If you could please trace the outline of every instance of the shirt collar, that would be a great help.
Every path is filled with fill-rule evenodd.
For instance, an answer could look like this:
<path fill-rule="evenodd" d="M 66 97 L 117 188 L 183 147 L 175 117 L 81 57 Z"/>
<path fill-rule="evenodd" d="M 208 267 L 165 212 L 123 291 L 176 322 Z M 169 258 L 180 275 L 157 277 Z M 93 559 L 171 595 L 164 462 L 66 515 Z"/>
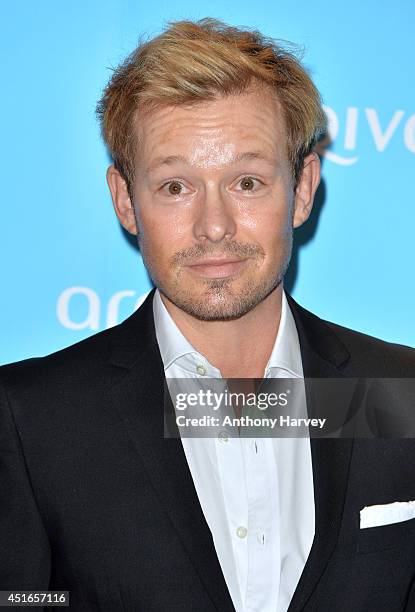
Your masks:
<path fill-rule="evenodd" d="M 200 355 L 178 328 L 165 306 L 160 296 L 160 291 L 156 289 L 153 300 L 153 311 L 156 335 L 165 371 L 176 361 L 188 355 L 194 354 L 196 356 Z"/>
<path fill-rule="evenodd" d="M 282 296 L 281 318 L 277 335 L 265 372 L 271 370 L 271 377 L 277 373 L 274 370 L 281 370 L 293 377 L 303 377 L 303 372 L 300 345 L 298 334 L 294 319 L 286 297 L 285 291 L 283 289 Z"/>
<path fill-rule="evenodd" d="M 207 369 L 216 377 L 220 377 L 220 372 L 210 364 L 206 358 L 197 351 L 181 332 L 167 310 L 160 296 L 160 291 L 156 289 L 153 300 L 153 311 L 156 335 L 165 371 L 174 363 L 179 362 L 183 366 L 188 362 L 189 356 L 206 365 Z M 283 290 L 281 317 L 277 335 L 265 372 L 266 376 L 275 377 L 279 373 L 287 377 L 303 377 L 303 370 L 299 340 L 294 318 L 292 314 L 284 291 Z"/>

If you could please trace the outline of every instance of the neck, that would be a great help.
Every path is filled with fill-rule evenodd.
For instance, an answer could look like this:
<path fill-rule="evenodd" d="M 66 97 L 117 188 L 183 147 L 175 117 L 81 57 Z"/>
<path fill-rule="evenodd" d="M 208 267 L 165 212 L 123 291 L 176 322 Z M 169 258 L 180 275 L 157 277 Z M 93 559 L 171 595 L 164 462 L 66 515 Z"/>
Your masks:
<path fill-rule="evenodd" d="M 262 378 L 278 332 L 281 315 L 282 301 L 282 283 L 253 309 L 238 319 L 229 321 L 202 321 L 186 313 L 160 293 L 163 303 L 177 326 L 182 333 L 198 352 L 205 356 L 212 365 L 220 370 L 223 378 Z"/>

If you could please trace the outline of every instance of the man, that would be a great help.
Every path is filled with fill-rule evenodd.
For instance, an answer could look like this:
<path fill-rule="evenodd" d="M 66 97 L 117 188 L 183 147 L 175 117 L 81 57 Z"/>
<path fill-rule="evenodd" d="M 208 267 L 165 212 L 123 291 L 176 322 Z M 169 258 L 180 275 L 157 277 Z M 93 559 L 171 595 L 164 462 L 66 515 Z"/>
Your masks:
<path fill-rule="evenodd" d="M 163 438 L 164 379 L 274 379 L 411 378 L 415 370 L 415 352 L 320 320 L 283 292 L 283 279 L 290 259 L 293 231 L 308 219 L 320 178 L 320 162 L 313 148 L 325 124 L 318 91 L 295 57 L 258 33 L 239 30 L 213 20 L 176 23 L 158 37 L 139 47 L 115 72 L 98 106 L 104 137 L 113 158 L 107 177 L 118 220 L 136 239 L 155 288 L 141 307 L 123 323 L 52 355 L 5 366 L 1 371 L 1 588 L 19 590 L 69 590 L 71 610 L 218 611 L 388 612 L 415 609 L 415 447 L 412 440 L 287 438 Z"/>

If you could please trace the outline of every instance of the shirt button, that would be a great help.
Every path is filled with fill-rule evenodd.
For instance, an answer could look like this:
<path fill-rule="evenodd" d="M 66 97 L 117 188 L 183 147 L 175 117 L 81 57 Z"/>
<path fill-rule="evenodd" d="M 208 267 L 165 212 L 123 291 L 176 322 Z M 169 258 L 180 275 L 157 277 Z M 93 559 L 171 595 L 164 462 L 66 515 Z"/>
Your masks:
<path fill-rule="evenodd" d="M 226 433 L 227 432 L 222 431 L 218 434 L 218 438 L 220 442 L 224 443 L 228 442 L 229 439 Z"/>
<path fill-rule="evenodd" d="M 197 373 L 202 376 L 205 376 L 206 374 L 206 369 L 202 364 L 198 364 L 196 368 Z"/>
<path fill-rule="evenodd" d="M 247 528 L 243 526 L 240 526 L 236 529 L 236 533 L 238 537 L 242 539 L 246 537 L 248 532 Z"/>

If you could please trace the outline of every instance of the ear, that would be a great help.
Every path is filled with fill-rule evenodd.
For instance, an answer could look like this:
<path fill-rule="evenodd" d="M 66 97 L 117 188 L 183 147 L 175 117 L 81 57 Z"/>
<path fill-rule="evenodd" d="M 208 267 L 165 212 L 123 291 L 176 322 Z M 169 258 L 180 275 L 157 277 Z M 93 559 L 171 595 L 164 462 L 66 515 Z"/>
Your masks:
<path fill-rule="evenodd" d="M 107 182 L 111 193 L 114 209 L 119 220 L 123 227 L 130 233 L 136 235 L 138 233 L 134 210 L 128 191 L 126 182 L 114 165 L 110 165 L 107 171 Z"/>
<path fill-rule="evenodd" d="M 320 160 L 317 153 L 313 152 L 304 159 L 304 163 L 301 175 L 295 191 L 293 227 L 296 228 L 302 225 L 308 218 L 312 209 L 315 193 L 320 182 Z"/>

